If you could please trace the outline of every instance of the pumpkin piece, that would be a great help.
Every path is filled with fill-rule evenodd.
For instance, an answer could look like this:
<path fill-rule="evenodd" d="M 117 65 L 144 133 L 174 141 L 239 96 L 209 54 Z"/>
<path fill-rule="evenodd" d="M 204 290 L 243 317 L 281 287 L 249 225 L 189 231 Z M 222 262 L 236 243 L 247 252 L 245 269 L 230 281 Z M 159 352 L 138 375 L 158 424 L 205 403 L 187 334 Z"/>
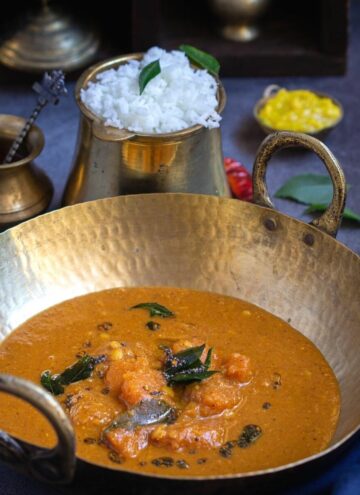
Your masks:
<path fill-rule="evenodd" d="M 147 428 L 140 427 L 133 430 L 127 430 L 122 428 L 107 432 L 104 438 L 105 442 L 111 449 L 115 451 L 121 456 L 125 458 L 136 458 L 140 451 L 148 446 L 149 429 Z"/>
<path fill-rule="evenodd" d="M 119 412 L 116 408 L 111 406 L 108 401 L 105 400 L 102 394 L 91 391 L 82 390 L 72 396 L 67 402 L 71 419 L 76 426 L 93 424 L 95 426 L 101 426 L 105 425 Z"/>
<path fill-rule="evenodd" d="M 190 403 L 190 407 L 194 408 L 192 402 L 197 405 L 198 414 L 203 417 L 211 416 L 220 414 L 227 410 L 231 410 L 241 403 L 243 395 L 239 383 L 233 381 L 227 378 L 221 373 L 214 375 L 201 383 L 194 383 L 188 387 L 184 394 L 185 399 Z"/>
<path fill-rule="evenodd" d="M 190 450 L 196 448 L 207 448 L 218 447 L 224 442 L 225 432 L 223 427 L 216 422 L 216 420 L 211 421 L 201 420 L 191 420 L 185 417 L 171 425 L 160 425 L 153 430 L 150 435 L 150 439 L 151 443 L 157 446 L 166 447 L 176 451 Z"/>
<path fill-rule="evenodd" d="M 247 383 L 251 380 L 252 376 L 252 372 L 250 368 L 250 359 L 246 356 L 239 353 L 232 353 L 224 362 L 224 372 L 225 376 L 234 380 L 240 383 Z"/>
<path fill-rule="evenodd" d="M 150 368 L 149 360 L 145 357 L 135 357 L 133 358 L 126 358 L 111 362 L 105 378 L 106 384 L 115 395 L 128 407 L 134 406 L 143 400 L 152 398 L 166 393 L 167 388 L 165 379 L 161 371 Z"/>

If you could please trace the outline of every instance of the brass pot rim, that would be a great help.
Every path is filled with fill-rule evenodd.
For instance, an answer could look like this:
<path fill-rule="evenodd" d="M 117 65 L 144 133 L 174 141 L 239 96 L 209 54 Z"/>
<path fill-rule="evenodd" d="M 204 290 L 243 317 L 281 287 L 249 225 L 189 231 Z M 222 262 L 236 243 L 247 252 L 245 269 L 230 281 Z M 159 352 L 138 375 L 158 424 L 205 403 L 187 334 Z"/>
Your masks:
<path fill-rule="evenodd" d="M 25 139 L 25 143 L 29 145 L 29 139 L 31 135 L 35 135 L 36 139 L 35 145 L 33 147 L 30 152 L 26 157 L 8 164 L 0 164 L 0 170 L 7 170 L 26 165 L 34 160 L 40 154 L 44 147 L 45 141 L 43 132 L 37 125 L 33 124 L 28 135 Z M 2 138 L 9 137 L 15 139 L 26 123 L 26 119 L 23 117 L 10 114 L 0 114 L 0 139 Z M 15 128 L 17 132 L 12 133 L 10 131 Z M 5 123 L 10 120 L 10 126 Z"/>
<path fill-rule="evenodd" d="M 280 89 L 288 89 L 284 87 L 274 84 L 266 87 L 261 98 L 256 103 L 253 108 L 253 116 L 258 124 L 267 135 L 275 132 L 289 131 L 286 129 L 277 129 L 269 126 L 264 123 L 259 116 L 259 112 L 265 105 L 269 101 L 277 94 Z M 327 93 L 303 87 L 290 88 L 290 90 L 303 90 L 310 91 L 316 95 L 323 98 L 329 98 L 340 110 L 340 117 L 330 125 L 328 125 L 316 131 L 307 132 L 301 131 L 303 133 L 315 137 L 320 137 L 338 125 L 342 120 L 344 116 L 344 110 L 342 104 L 335 98 Z M 266 91 L 273 87 L 275 91 Z M 290 131 L 288 132 L 298 132 L 296 131 Z"/>
<path fill-rule="evenodd" d="M 90 81 L 93 81 L 97 74 L 106 70 L 117 67 L 131 60 L 140 60 L 144 54 L 143 52 L 136 52 L 107 59 L 91 66 L 82 73 L 77 81 L 75 88 L 75 99 L 83 115 L 98 125 L 104 127 L 112 133 L 118 133 L 121 138 L 128 137 L 139 137 L 145 139 L 180 139 L 198 132 L 206 128 L 201 124 L 196 124 L 190 127 L 177 131 L 165 133 L 144 133 L 135 131 L 131 131 L 127 129 L 121 129 L 111 126 L 105 126 L 103 120 L 97 115 L 85 106 L 80 97 L 80 91 L 86 87 Z M 223 111 L 226 103 L 226 92 L 219 78 L 215 75 L 211 74 L 217 83 L 218 91 L 218 105 L 216 110 L 220 115 Z M 128 136 L 124 136 L 125 132 Z"/>

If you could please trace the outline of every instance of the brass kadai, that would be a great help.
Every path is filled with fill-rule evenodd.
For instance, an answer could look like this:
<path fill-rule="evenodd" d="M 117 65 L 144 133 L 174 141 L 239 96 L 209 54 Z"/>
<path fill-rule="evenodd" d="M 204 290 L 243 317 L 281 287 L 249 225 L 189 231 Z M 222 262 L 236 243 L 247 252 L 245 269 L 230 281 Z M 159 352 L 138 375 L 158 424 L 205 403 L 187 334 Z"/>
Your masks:
<path fill-rule="evenodd" d="M 143 54 L 134 54 L 118 57 L 95 65 L 83 73 L 78 81 L 75 92 L 76 100 L 81 112 L 81 118 L 73 168 L 67 184 L 63 200 L 63 205 L 72 205 L 76 203 L 125 194 L 156 192 L 182 192 L 212 194 L 222 196 L 230 196 L 223 165 L 220 128 L 210 129 L 197 125 L 181 131 L 162 134 L 149 134 L 137 133 L 106 126 L 101 119 L 92 112 L 82 103 L 80 95 L 82 89 L 86 87 L 90 81 L 94 81 L 98 73 L 141 58 Z M 218 80 L 218 106 L 217 111 L 221 113 L 225 105 L 226 97 L 222 84 Z"/>
<path fill-rule="evenodd" d="M 340 224 L 346 193 L 344 177 L 336 159 L 322 143 L 306 135 L 284 132 L 267 137 L 259 150 L 254 169 L 255 204 L 215 196 L 180 194 L 150 194 L 125 196 L 86 203 L 48 214 L 16 227 L 0 236 L 0 341 L 10 334 L 19 324 L 45 308 L 70 298 L 91 292 L 115 287 L 138 286 L 172 286 L 211 291 L 244 299 L 261 307 L 287 321 L 315 343 L 336 373 L 341 388 L 342 408 L 337 430 L 329 448 L 313 456 L 288 465 L 251 473 L 206 477 L 179 476 L 171 479 L 164 471 L 158 475 L 143 475 L 126 471 L 126 463 L 113 470 L 75 458 L 71 423 L 44 390 L 35 385 L 7 375 L 0 375 L 0 390 L 25 398 L 49 417 L 59 436 L 57 450 L 40 450 L 4 433 L 0 437 L 0 459 L 25 470 L 43 480 L 70 482 L 76 472 L 75 486 L 85 490 L 100 486 L 109 493 L 118 485 L 127 493 L 196 494 L 242 493 L 246 488 L 252 493 L 268 493 L 273 486 L 291 487 L 312 475 L 319 476 L 321 469 L 327 469 L 360 430 L 360 258 L 333 238 Z M 273 210 L 267 193 L 265 175 L 268 159 L 279 149 L 290 146 L 304 146 L 314 150 L 325 163 L 334 184 L 333 200 L 327 211 L 311 226 Z"/>

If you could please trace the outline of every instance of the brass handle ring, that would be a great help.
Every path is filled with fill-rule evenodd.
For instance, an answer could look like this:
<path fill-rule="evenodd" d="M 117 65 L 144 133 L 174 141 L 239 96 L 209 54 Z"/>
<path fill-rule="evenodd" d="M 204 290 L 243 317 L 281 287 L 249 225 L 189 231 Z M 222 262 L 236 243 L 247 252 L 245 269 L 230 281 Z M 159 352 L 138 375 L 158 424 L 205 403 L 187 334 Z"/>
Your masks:
<path fill-rule="evenodd" d="M 12 437 L 0 430 L 0 460 L 43 481 L 58 483 L 69 483 L 73 478 L 76 464 L 75 449 L 75 438 L 72 426 L 68 418 L 58 402 L 47 392 L 29 381 L 5 374 L 0 374 L 0 390 L 20 398 L 31 404 L 47 418 L 57 434 L 58 442 L 54 448 L 48 449 L 37 447 Z"/>
<path fill-rule="evenodd" d="M 320 217 L 313 220 L 310 224 L 316 227 L 320 230 L 330 235 L 335 237 L 341 223 L 346 197 L 346 184 L 344 174 L 340 165 L 337 160 L 325 144 L 313 137 L 305 134 L 284 131 L 272 134 L 265 138 L 258 150 L 253 169 L 253 179 L 254 203 L 266 207 L 274 209 L 274 206 L 269 196 L 266 183 L 266 172 L 268 162 L 274 153 L 283 148 L 294 147 L 303 147 L 315 152 L 324 163 L 331 178 L 333 186 L 333 197 L 331 203 Z"/>

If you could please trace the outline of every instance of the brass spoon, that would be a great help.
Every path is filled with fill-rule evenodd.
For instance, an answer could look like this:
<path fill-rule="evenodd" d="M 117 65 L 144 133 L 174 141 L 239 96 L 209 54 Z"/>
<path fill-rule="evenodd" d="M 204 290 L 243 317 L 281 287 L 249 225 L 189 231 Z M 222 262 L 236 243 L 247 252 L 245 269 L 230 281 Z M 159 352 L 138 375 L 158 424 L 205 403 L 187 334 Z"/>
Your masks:
<path fill-rule="evenodd" d="M 19 147 L 27 135 L 33 124 L 44 107 L 50 102 L 57 106 L 61 96 L 67 94 L 67 91 L 65 85 L 65 78 L 64 73 L 60 70 L 54 70 L 49 73 L 45 72 L 41 83 L 37 82 L 34 83 L 32 88 L 38 95 L 37 103 L 34 109 L 20 133 L 15 140 L 6 156 L 4 163 L 5 164 L 11 163 Z"/>

